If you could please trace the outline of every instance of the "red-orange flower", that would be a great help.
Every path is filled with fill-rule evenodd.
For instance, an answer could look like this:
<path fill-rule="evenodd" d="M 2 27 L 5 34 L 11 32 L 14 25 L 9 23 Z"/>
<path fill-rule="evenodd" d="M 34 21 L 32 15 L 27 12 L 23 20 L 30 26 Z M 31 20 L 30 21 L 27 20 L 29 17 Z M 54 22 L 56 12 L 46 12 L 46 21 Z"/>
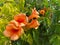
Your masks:
<path fill-rule="evenodd" d="M 32 8 L 32 13 L 28 18 L 29 20 L 35 18 L 39 18 L 39 15 L 37 14 L 39 14 L 36 9 L 35 7 L 33 10 Z"/>
<path fill-rule="evenodd" d="M 46 10 L 40 10 L 40 15 L 41 13 L 44 17 L 45 11 Z"/>
<path fill-rule="evenodd" d="M 37 29 L 40 24 L 39 23 L 36 19 L 34 20 L 33 20 L 29 23 L 27 25 L 28 28 L 33 28 Z"/>
<path fill-rule="evenodd" d="M 10 38 L 11 40 L 15 40 L 19 39 L 19 38 L 23 33 L 24 32 L 22 27 L 15 24 L 18 23 L 13 21 L 6 26 L 6 30 L 3 32 L 5 36 Z"/>
<path fill-rule="evenodd" d="M 21 24 L 19 25 L 23 24 L 21 25 L 26 25 L 28 21 L 28 19 L 26 15 L 22 13 L 21 14 L 14 16 L 14 20 L 18 22 L 19 23 Z"/>

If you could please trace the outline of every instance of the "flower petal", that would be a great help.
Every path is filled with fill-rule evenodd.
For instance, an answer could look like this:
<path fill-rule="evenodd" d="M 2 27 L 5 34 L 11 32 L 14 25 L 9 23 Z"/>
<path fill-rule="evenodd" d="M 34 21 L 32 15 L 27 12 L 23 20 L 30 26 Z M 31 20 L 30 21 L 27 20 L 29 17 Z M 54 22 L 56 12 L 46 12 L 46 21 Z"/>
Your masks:
<path fill-rule="evenodd" d="M 9 24 L 6 26 L 6 30 L 12 30 L 13 28 L 11 24 Z"/>
<path fill-rule="evenodd" d="M 14 41 L 20 38 L 19 37 L 19 36 L 15 34 L 11 36 L 10 39 Z"/>
<path fill-rule="evenodd" d="M 21 36 L 24 32 L 23 28 L 21 28 L 17 33 L 17 35 Z"/>
<path fill-rule="evenodd" d="M 10 24 L 14 24 L 16 26 L 20 25 L 19 24 L 17 21 L 14 20 L 10 21 L 9 25 Z"/>
<path fill-rule="evenodd" d="M 6 37 L 10 37 L 11 35 L 12 34 L 8 31 L 6 29 L 3 33 Z"/>
<path fill-rule="evenodd" d="M 20 23 L 20 26 L 25 26 L 25 24 L 24 23 Z"/>

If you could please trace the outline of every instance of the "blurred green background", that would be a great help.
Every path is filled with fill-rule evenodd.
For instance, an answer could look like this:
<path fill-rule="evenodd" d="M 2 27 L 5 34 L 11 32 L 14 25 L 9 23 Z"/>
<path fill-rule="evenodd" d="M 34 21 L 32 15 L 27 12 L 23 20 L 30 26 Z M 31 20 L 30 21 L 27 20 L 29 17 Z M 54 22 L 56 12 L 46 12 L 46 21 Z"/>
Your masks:
<path fill-rule="evenodd" d="M 60 0 L 0 0 L 0 45 L 60 45 Z M 41 25 L 42 26 L 38 26 L 40 27 L 36 30 L 34 29 L 30 29 L 29 31 L 25 32 L 25 34 L 21 37 L 22 38 L 16 41 L 12 41 L 8 38 L 3 35 L 3 30 L 4 32 L 5 28 L 9 21 L 13 19 L 14 15 L 16 15 L 22 12 L 22 13 L 26 13 L 28 17 L 31 13 L 31 11 L 35 6 L 39 13 L 39 10 L 43 9 L 45 6 L 48 10 L 49 7 L 49 10 L 45 13 L 45 17 L 41 16 L 41 17 L 42 18 L 38 19 Z M 44 18 L 43 20 L 41 19 Z M 52 14 L 52 18 L 51 16 Z"/>

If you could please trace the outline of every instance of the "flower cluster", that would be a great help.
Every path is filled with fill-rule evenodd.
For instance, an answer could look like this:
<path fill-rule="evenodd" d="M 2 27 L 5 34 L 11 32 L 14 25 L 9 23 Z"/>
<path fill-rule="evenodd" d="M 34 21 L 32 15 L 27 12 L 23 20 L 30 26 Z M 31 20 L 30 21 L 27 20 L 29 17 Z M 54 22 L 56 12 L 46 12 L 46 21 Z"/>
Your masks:
<path fill-rule="evenodd" d="M 25 31 L 23 27 L 32 28 L 37 29 L 39 26 L 40 25 L 37 19 L 39 18 L 39 14 L 35 8 L 32 10 L 32 14 L 28 17 L 27 18 L 26 14 L 22 13 L 19 14 L 14 16 L 14 19 L 11 21 L 9 23 L 6 27 L 5 31 L 3 33 L 7 38 L 8 36 L 11 40 L 15 40 L 20 39 L 18 38 L 22 36 L 20 35 L 24 34 L 24 30 Z M 44 13 L 44 10 L 41 10 L 40 13 L 44 15 L 45 11 Z"/>

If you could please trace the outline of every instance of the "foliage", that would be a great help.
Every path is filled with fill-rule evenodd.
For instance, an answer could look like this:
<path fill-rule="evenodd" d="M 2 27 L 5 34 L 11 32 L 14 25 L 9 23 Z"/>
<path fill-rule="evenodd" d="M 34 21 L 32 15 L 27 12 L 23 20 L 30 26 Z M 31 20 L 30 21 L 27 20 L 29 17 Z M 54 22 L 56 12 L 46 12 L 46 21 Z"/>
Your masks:
<path fill-rule="evenodd" d="M 58 0 L 0 0 L 0 45 L 11 45 L 9 44 L 16 45 L 60 45 L 60 1 Z M 37 30 L 34 29 L 30 29 L 26 32 L 25 33 L 20 39 L 16 41 L 12 41 L 8 39 L 8 38 L 3 35 L 3 31 L 5 30 L 5 26 L 9 23 L 9 21 L 13 19 L 14 15 L 16 15 L 22 12 L 27 14 L 28 17 L 31 13 L 32 8 L 34 8 L 35 6 L 39 13 L 39 10 L 43 9 L 45 6 L 47 10 L 48 8 L 48 11 L 46 11 L 45 16 L 40 16 L 40 18 L 38 20 L 40 24 L 41 24 Z"/>

